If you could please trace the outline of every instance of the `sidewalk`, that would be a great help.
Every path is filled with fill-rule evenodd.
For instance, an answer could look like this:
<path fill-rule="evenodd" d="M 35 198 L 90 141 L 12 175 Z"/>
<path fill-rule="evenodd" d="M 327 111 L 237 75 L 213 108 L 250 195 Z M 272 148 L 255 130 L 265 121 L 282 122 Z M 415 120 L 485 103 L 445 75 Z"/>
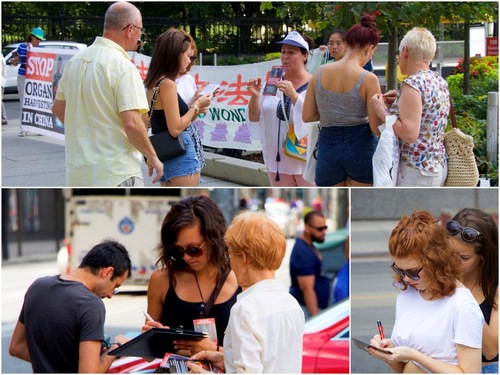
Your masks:
<path fill-rule="evenodd" d="M 397 220 L 351 220 L 351 258 L 382 257 L 389 257 L 388 242 L 393 229 L 395 228 L 398 222 Z"/>
<path fill-rule="evenodd" d="M 38 136 L 34 132 L 25 137 L 19 137 L 19 119 L 9 119 L 9 125 L 2 127 L 2 187 L 66 187 L 64 142 L 47 136 Z M 206 166 L 202 172 L 202 183 L 199 188 L 254 186 L 269 186 L 265 165 L 206 152 L 205 151 Z M 153 184 L 147 174 L 147 168 L 144 163 L 142 169 L 146 187 L 160 187 L 160 184 Z M 11 106 L 14 102 L 6 102 Z"/>

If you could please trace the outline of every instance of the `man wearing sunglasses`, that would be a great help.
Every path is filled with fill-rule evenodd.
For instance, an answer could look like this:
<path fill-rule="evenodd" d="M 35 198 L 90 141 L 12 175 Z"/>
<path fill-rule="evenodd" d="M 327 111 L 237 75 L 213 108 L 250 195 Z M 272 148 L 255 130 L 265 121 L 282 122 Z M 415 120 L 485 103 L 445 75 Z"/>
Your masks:
<path fill-rule="evenodd" d="M 65 275 L 47 276 L 35 280 L 26 293 L 23 305 L 10 343 L 9 354 L 31 363 L 34 373 L 105 373 L 117 357 L 107 355 L 107 351 L 115 349 L 128 340 L 122 335 L 117 336 L 112 344 L 106 345 L 103 349 L 105 313 L 105 306 L 102 299 L 112 297 L 121 285 L 131 274 L 131 260 L 124 246 L 114 241 L 105 241 L 93 247 L 83 259 L 78 268 Z"/>
<path fill-rule="evenodd" d="M 145 186 L 141 169 L 142 159 L 141 154 L 146 157 L 150 176 L 156 171 L 153 183 L 157 182 L 163 174 L 163 165 L 158 158 L 148 136 L 146 128 L 141 117 L 149 108 L 142 80 L 136 67 L 130 60 L 127 51 L 135 50 L 137 42 L 144 32 L 141 13 L 135 6 L 127 2 L 116 2 L 109 7 L 105 15 L 103 37 L 97 37 L 93 44 L 76 55 L 67 63 L 60 81 L 53 107 L 53 113 L 65 126 L 66 174 L 67 186 L 103 186 L 116 187 Z"/>
<path fill-rule="evenodd" d="M 311 211 L 304 218 L 305 227 L 303 233 L 297 238 L 291 254 L 290 263 L 290 269 L 291 283 L 290 292 L 297 300 L 302 307 L 307 317 L 315 315 L 322 309 L 327 308 L 330 292 L 330 281 L 324 274 L 324 268 L 321 254 L 314 245 L 314 242 L 320 243 L 324 242 L 327 228 L 325 217 L 320 213 L 316 211 Z"/>

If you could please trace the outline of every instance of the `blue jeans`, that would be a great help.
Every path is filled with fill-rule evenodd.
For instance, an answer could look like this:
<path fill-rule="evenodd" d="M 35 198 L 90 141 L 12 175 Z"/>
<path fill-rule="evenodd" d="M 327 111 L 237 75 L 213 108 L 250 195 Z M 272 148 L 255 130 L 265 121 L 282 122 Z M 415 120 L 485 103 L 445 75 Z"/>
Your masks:
<path fill-rule="evenodd" d="M 188 176 L 201 171 L 200 164 L 196 152 L 193 140 L 187 131 L 183 131 L 180 135 L 184 141 L 186 153 L 173 159 L 163 162 L 164 168 L 164 173 L 159 182 L 166 182 L 171 180 L 172 178 L 184 176 Z"/>
<path fill-rule="evenodd" d="M 371 131 L 368 123 L 362 125 L 343 127 L 331 127 L 321 128 L 319 135 L 317 157 L 316 174 L 315 181 L 317 186 L 333 186 L 349 179 L 362 183 L 369 184 L 373 184 L 373 179 L 372 158 L 378 142 L 377 138 Z"/>
<path fill-rule="evenodd" d="M 481 373 L 494 373 L 498 374 L 499 372 L 499 370 L 498 363 L 493 363 L 482 367 L 482 369 Z"/>

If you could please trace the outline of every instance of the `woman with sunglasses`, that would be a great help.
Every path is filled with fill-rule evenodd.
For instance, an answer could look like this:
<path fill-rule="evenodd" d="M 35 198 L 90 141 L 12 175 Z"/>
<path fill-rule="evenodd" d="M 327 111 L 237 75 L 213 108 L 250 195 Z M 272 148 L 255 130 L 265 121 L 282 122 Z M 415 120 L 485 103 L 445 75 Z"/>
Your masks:
<path fill-rule="evenodd" d="M 478 209 L 466 208 L 458 212 L 447 224 L 447 229 L 451 239 L 452 246 L 457 252 L 462 265 L 462 272 L 460 280 L 471 292 L 481 309 L 486 323 L 483 327 L 482 356 L 482 373 L 498 373 L 498 229 L 492 216 Z"/>
<path fill-rule="evenodd" d="M 229 251 L 232 267 L 243 290 L 232 310 L 224 341 L 224 354 L 204 351 L 194 356 L 193 360 L 206 359 L 211 361 L 215 366 L 224 368 L 226 373 L 300 373 L 302 365 L 302 340 L 304 328 L 304 315 L 297 301 L 289 294 L 280 281 L 275 278 L 275 271 L 279 269 L 286 252 L 286 239 L 278 225 L 262 212 L 243 212 L 236 217 L 228 229 L 225 238 Z M 200 367 L 189 364 L 190 372 L 202 372 Z"/>
<path fill-rule="evenodd" d="M 427 211 L 418 211 L 409 216 L 404 216 L 393 231 L 389 241 L 389 250 L 393 261 L 392 268 L 395 273 L 395 283 L 401 290 L 397 298 L 395 323 L 391 337 L 382 339 L 377 333 L 371 341 L 372 345 L 389 350 L 393 354 L 386 354 L 369 348 L 371 355 L 386 362 L 394 372 L 471 373 L 479 373 L 481 369 L 481 346 L 483 319 L 480 309 L 469 290 L 458 281 L 460 260 L 453 251 L 445 228 Z"/>
<path fill-rule="evenodd" d="M 164 327 L 177 328 L 181 326 L 189 331 L 194 329 L 194 320 L 204 318 L 215 318 L 217 337 L 217 344 L 209 338 L 198 342 L 186 341 L 176 341 L 175 348 L 181 350 L 180 354 L 190 355 L 202 350 L 220 351 L 231 308 L 236 301 L 236 297 L 239 292 L 236 278 L 230 267 L 229 255 L 223 238 L 227 228 L 223 214 L 215 202 L 206 196 L 190 196 L 174 204 L 162 223 L 161 233 L 160 256 L 157 263 L 162 266 L 152 274 L 147 291 L 148 313 L 155 322 L 147 320 L 142 331 L 155 327 Z"/>
<path fill-rule="evenodd" d="M 200 136 L 193 122 L 197 119 L 199 114 L 210 105 L 212 94 L 208 94 L 197 98 L 189 105 L 179 96 L 177 86 L 175 82 L 181 72 L 185 71 L 191 63 L 194 52 L 192 46 L 192 38 L 181 31 L 172 28 L 162 34 L 157 38 L 148 72 L 144 83 L 147 89 L 148 100 L 151 104 L 151 125 L 153 134 L 168 130 L 173 137 L 182 137 L 186 148 L 185 154 L 163 162 L 164 166 L 164 174 L 160 181 L 163 186 L 199 186 L 201 170 L 204 166 L 203 148 Z M 147 125 L 149 117 L 145 115 L 144 120 Z"/>

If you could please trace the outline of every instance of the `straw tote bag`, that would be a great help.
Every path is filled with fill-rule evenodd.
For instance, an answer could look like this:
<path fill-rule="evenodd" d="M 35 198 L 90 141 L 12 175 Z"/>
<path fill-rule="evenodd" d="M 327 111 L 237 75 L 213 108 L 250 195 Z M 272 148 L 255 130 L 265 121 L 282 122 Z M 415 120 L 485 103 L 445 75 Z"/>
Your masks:
<path fill-rule="evenodd" d="M 448 159 L 448 171 L 447 178 L 445 182 L 445 186 L 464 187 L 476 187 L 479 181 L 479 174 L 474 153 L 474 142 L 473 137 L 464 133 L 457 127 L 455 113 L 450 96 L 450 113 L 452 125 L 452 129 L 444 135 L 444 143 Z"/>

